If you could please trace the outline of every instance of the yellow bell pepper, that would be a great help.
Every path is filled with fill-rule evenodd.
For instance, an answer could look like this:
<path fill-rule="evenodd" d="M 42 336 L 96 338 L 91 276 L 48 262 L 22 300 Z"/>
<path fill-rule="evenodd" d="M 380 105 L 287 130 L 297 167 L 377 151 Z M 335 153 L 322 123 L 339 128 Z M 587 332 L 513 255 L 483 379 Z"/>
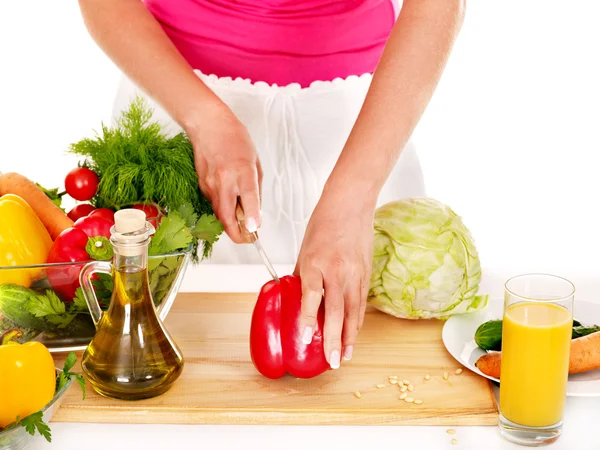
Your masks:
<path fill-rule="evenodd" d="M 0 429 L 16 421 L 17 416 L 22 418 L 39 411 L 51 401 L 54 396 L 56 383 L 56 371 L 53 358 L 48 349 L 41 343 L 32 341 L 21 344 L 14 341 L 9 341 L 0 346 Z"/>
<path fill-rule="evenodd" d="M 5 194 L 0 199 L 0 284 L 16 284 L 28 288 L 40 275 L 42 268 L 22 269 L 7 269 L 2 267 L 45 264 L 53 242 L 48 232 L 34 211 L 25 200 L 15 194 Z"/>

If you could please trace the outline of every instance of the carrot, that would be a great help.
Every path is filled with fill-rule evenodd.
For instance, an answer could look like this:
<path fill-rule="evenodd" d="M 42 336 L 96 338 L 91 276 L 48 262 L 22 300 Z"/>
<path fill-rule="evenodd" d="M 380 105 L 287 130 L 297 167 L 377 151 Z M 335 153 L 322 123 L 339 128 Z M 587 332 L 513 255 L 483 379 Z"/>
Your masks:
<path fill-rule="evenodd" d="M 588 335 L 574 339 L 571 342 L 569 368 L 569 374 L 585 372 L 600 369 L 600 330 Z M 483 373 L 494 378 L 500 378 L 501 368 L 501 352 L 492 352 L 481 356 L 474 365 Z"/>
<path fill-rule="evenodd" d="M 577 338 L 571 341 L 569 372 L 571 374 L 584 372 L 592 370 L 600 369 L 600 332 L 595 332 L 585 336 Z"/>
<path fill-rule="evenodd" d="M 57 206 L 53 203 L 43 191 L 33 182 L 24 176 L 17 173 L 12 172 L 0 175 L 0 196 L 10 193 L 19 196 L 28 203 L 42 222 L 53 240 L 65 229 L 73 226 L 74 222 Z"/>
<path fill-rule="evenodd" d="M 491 352 L 481 356 L 475 363 L 475 366 L 484 374 L 498 379 L 500 378 L 501 356 L 501 352 Z"/>

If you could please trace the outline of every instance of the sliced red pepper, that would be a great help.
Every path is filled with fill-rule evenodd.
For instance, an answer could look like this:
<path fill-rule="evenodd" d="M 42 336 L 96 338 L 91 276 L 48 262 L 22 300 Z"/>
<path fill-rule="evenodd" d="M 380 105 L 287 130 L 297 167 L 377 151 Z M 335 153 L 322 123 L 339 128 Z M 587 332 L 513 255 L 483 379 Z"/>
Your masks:
<path fill-rule="evenodd" d="M 110 228 L 115 224 L 101 217 L 86 216 L 77 220 L 72 227 L 65 230 L 57 236 L 51 248 L 47 259 L 48 263 L 70 262 L 82 264 L 76 264 L 48 267 L 46 271 L 50 284 L 58 296 L 65 302 L 72 302 L 78 287 L 80 287 L 79 274 L 85 263 L 92 259 L 107 260 L 112 257 L 112 247 L 109 241 L 110 235 Z"/>
<path fill-rule="evenodd" d="M 250 338 L 250 350 L 252 361 L 257 370 L 264 376 L 271 379 L 282 378 L 286 373 L 298 378 L 311 378 L 321 374 L 330 368 L 324 353 L 322 332 L 324 320 L 324 309 L 322 303 L 317 316 L 317 324 L 311 344 L 303 344 L 299 322 L 301 308 L 302 290 L 300 278 L 295 276 L 285 276 L 280 278 L 280 282 L 270 281 L 262 287 L 255 305 L 251 321 Z"/>

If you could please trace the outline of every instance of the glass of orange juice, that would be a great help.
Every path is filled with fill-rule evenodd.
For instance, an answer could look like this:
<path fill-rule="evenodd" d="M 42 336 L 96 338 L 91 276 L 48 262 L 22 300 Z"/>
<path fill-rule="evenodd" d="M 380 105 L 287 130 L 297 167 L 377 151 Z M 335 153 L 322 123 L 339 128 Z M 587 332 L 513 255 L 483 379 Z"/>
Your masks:
<path fill-rule="evenodd" d="M 538 446 L 554 442 L 561 434 L 568 375 L 573 319 L 574 285 L 564 278 L 546 274 L 525 274 L 510 279 L 506 282 L 502 334 L 500 384 L 500 410 L 499 425 L 501 433 L 507 440 L 521 445 Z"/>

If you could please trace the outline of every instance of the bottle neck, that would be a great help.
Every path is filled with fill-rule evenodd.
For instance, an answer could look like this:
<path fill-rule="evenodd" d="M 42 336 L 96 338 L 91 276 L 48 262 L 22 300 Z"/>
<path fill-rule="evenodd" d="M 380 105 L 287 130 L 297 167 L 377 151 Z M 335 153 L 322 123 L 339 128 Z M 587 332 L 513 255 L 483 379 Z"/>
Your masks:
<path fill-rule="evenodd" d="M 111 229 L 111 234 L 110 241 L 114 249 L 113 264 L 116 271 L 137 271 L 147 269 L 148 253 L 148 248 L 150 241 L 150 237 L 155 231 L 154 227 L 148 222 L 143 222 L 143 226 L 137 223 L 141 217 L 129 217 L 138 213 L 143 216 L 144 214 L 137 210 L 123 210 L 115 213 L 115 224 Z M 123 231 L 118 231 L 117 222 L 121 226 Z M 130 223 L 135 219 L 134 223 Z"/>
<path fill-rule="evenodd" d="M 129 243 L 127 244 L 118 242 L 116 239 L 112 239 L 113 249 L 114 249 L 113 264 L 116 270 L 121 270 L 125 268 L 141 270 L 147 269 L 148 253 L 148 240 L 133 244 Z"/>

